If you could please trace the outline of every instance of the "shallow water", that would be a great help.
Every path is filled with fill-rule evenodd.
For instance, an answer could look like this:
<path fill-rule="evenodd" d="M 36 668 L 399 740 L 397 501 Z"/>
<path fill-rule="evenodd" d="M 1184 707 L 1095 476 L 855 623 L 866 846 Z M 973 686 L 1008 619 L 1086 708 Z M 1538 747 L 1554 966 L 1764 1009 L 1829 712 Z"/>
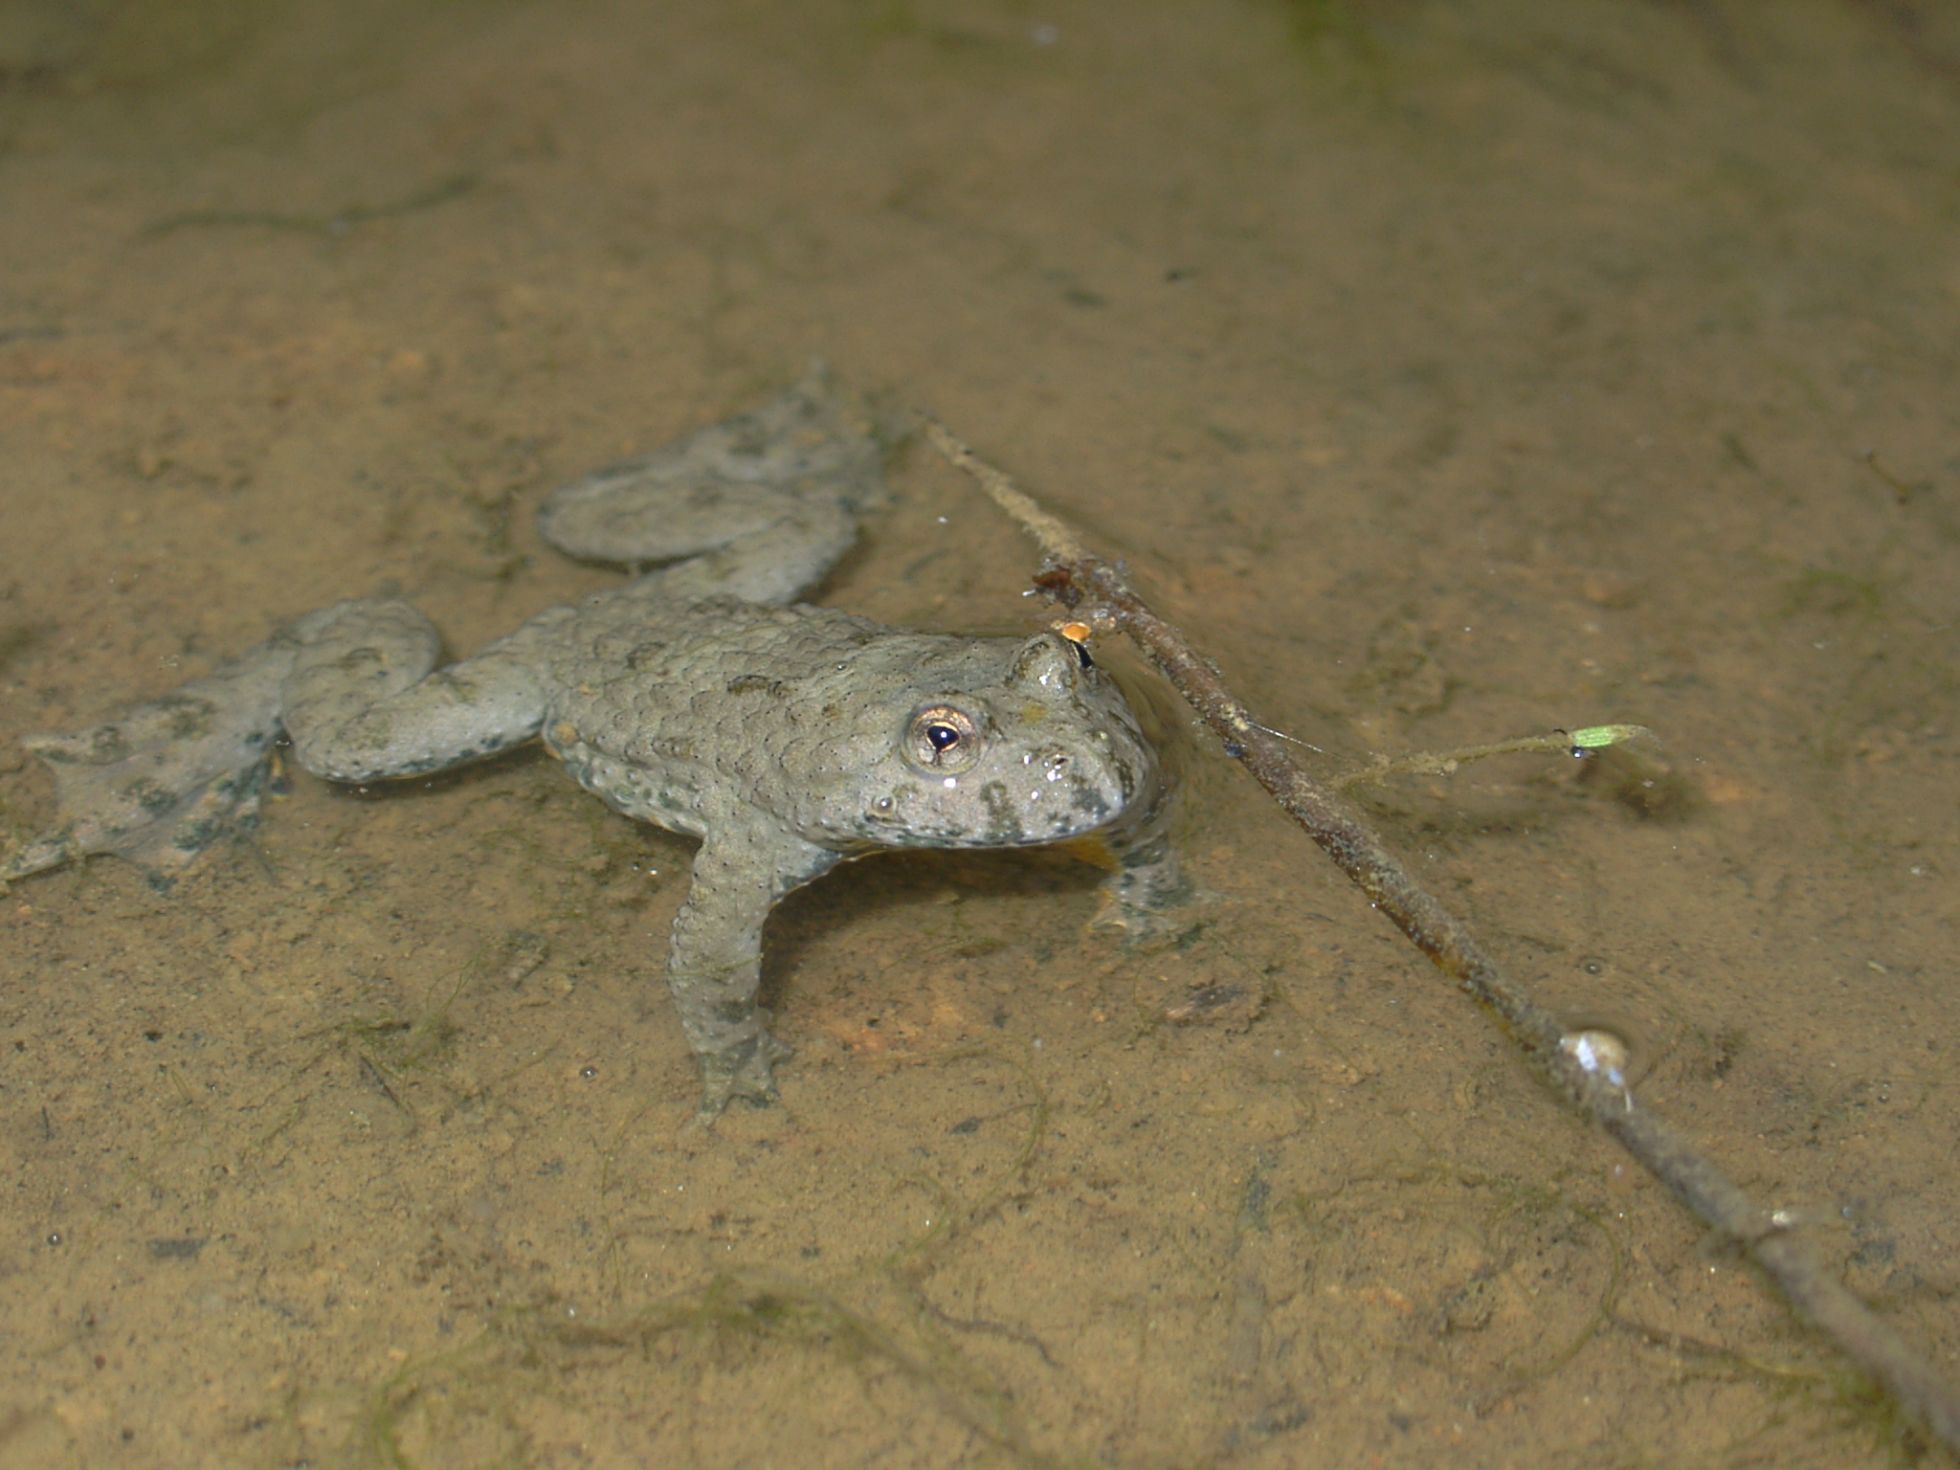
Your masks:
<path fill-rule="evenodd" d="M 1118 554 L 1272 724 L 1327 751 L 1326 764 L 1617 719 L 1661 733 L 1642 764 L 1511 758 L 1374 790 L 1369 808 L 1410 861 L 1548 1005 L 1631 1039 L 1639 1089 L 1767 1202 L 1797 1210 L 1846 1279 L 1960 1380 L 1955 961 L 1960 272 L 1951 142 L 1960 132 L 1960 25 L 1930 4 L 1646 5 L 1237 4 L 62 4 L 27 0 L 0 17 L 1 822 L 18 834 L 49 817 L 49 785 L 13 737 L 83 724 L 341 596 L 399 588 L 467 649 L 609 578 L 540 547 L 528 516 L 550 485 L 745 406 L 818 353 L 866 391 L 930 408 Z M 1059 859 L 873 859 L 803 892 L 772 922 L 769 982 L 793 1060 L 780 1106 L 689 1128 L 695 1084 L 658 975 L 689 846 L 613 817 L 536 756 L 366 797 L 295 776 L 258 831 L 162 895 L 113 860 L 19 883 L 0 900 L 4 1220 L 0 1241 L 0 1463 L 17 1464 L 1885 1465 L 1919 1454 L 1763 1287 L 1555 1099 L 1235 771 L 1171 719 L 1188 773 L 1184 847 L 1210 901 L 1185 946 L 1131 955 L 1091 931 L 1093 876 Z M 1032 551 L 967 485 L 916 447 L 894 471 L 900 495 L 823 599 L 896 624 L 1030 628 Z"/>

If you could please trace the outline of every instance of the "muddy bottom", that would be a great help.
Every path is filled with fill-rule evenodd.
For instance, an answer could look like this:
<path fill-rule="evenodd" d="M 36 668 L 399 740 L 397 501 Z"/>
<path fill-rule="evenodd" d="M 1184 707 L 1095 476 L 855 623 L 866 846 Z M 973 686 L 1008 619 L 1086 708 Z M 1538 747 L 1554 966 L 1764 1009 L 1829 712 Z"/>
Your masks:
<path fill-rule="evenodd" d="M 1358 797 L 1414 869 L 1548 1007 L 1627 1040 L 1636 1092 L 1776 1208 L 1946 1376 L 1960 1380 L 1958 1024 L 1960 303 L 1951 139 L 1960 135 L 1960 24 L 1931 4 L 1624 5 L 1278 3 L 352 4 L 21 1 L 0 17 L 0 846 L 52 820 L 52 785 L 17 737 L 89 724 L 342 597 L 394 591 L 426 609 L 461 653 L 613 578 L 545 549 L 530 516 L 551 486 L 745 407 L 818 356 L 883 403 L 924 406 L 1086 528 L 1318 769 L 1618 720 L 1659 738 L 1604 757 L 1510 756 L 1365 785 Z M 1555 1097 L 1159 690 L 1161 738 L 1183 781 L 1179 842 L 1205 897 L 1171 943 L 1132 952 L 1095 930 L 1096 872 L 1062 855 L 876 857 L 823 878 L 771 920 L 765 983 L 790 1060 L 778 1104 L 695 1126 L 696 1081 L 660 973 L 692 846 L 609 813 L 539 753 L 367 793 L 287 772 L 260 825 L 161 892 L 108 857 L 15 883 L 0 899 L 0 1462 L 9 1465 L 1944 1465 L 1736 1260 Z M 819 600 L 896 625 L 991 632 L 1039 627 L 1032 548 L 962 478 L 914 444 L 891 467 L 897 495 Z"/>

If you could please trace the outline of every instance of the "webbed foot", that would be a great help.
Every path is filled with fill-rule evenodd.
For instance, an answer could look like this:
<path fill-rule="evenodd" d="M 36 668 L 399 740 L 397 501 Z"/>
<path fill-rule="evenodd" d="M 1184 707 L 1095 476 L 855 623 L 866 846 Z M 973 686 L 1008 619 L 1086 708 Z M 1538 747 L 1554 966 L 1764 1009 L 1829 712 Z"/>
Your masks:
<path fill-rule="evenodd" d="M 701 1056 L 703 1093 L 696 1120 L 710 1124 L 724 1112 L 730 1101 L 740 1097 L 757 1106 L 772 1106 L 778 1095 L 772 1067 L 793 1054 L 793 1049 L 764 1031 L 758 1031 L 724 1052 Z"/>
<path fill-rule="evenodd" d="M 95 853 L 114 853 L 143 867 L 160 886 L 221 836 L 251 824 L 256 816 L 278 729 L 279 684 L 290 655 L 275 640 L 158 700 L 130 707 L 115 718 L 73 734 L 44 734 L 24 738 L 23 745 L 48 765 L 54 777 L 61 823 L 0 859 L 0 884 Z"/>
<path fill-rule="evenodd" d="M 1184 948 L 1211 923 L 1201 912 L 1213 895 L 1200 892 L 1188 884 L 1179 885 L 1174 895 L 1158 905 L 1127 903 L 1113 884 L 1105 889 L 1103 903 L 1088 925 L 1093 933 L 1117 935 L 1124 949 L 1134 952 Z"/>

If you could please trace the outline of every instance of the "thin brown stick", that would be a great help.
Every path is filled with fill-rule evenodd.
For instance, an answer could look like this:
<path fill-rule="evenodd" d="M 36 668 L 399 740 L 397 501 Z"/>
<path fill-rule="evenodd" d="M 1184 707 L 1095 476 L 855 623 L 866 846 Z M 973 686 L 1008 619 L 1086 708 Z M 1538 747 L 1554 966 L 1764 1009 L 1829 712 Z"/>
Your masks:
<path fill-rule="evenodd" d="M 1049 561 L 1035 584 L 1093 627 L 1122 631 L 1141 647 L 1220 739 L 1226 754 L 1241 763 L 1383 913 L 1446 975 L 1496 1019 L 1538 1074 L 1618 1142 L 1704 1224 L 1750 1256 L 1793 1307 L 1950 1449 L 1960 1452 L 1960 1398 L 1911 1347 L 1826 1269 L 1811 1246 L 1777 1214 L 1758 1205 L 1695 1146 L 1633 1096 L 1611 1036 L 1569 1029 L 1506 976 L 1459 919 L 1422 888 L 1359 816 L 1296 763 L 1283 745 L 1226 687 L 1217 668 L 1145 604 L 1119 568 L 1089 551 L 1073 530 L 933 420 L 925 421 L 926 435 L 943 456 L 973 477 L 995 502 L 1039 542 Z"/>

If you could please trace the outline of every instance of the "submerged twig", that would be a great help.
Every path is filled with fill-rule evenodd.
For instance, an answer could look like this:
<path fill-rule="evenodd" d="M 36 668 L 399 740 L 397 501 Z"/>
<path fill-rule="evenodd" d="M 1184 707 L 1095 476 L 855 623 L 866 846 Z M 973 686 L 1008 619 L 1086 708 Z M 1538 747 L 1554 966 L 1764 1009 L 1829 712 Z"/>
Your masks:
<path fill-rule="evenodd" d="M 1258 722 L 1226 686 L 1217 668 L 1143 602 L 1120 569 L 1090 551 L 1070 527 L 930 418 L 925 435 L 949 462 L 973 476 L 993 500 L 1040 544 L 1049 561 L 1035 583 L 1083 621 L 1103 630 L 1121 630 L 1140 646 L 1238 760 L 1365 894 L 1440 970 L 1494 1016 L 1540 1076 L 1593 1119 L 1704 1223 L 1750 1256 L 1794 1307 L 1948 1447 L 1960 1452 L 1960 1398 L 1909 1345 L 1827 1270 L 1811 1247 L 1779 1213 L 1758 1205 L 1695 1146 L 1635 1098 L 1623 1069 L 1624 1051 L 1610 1033 L 1569 1029 L 1508 978 L 1459 919 L 1421 886 L 1358 815 L 1294 761 L 1277 735 Z"/>

